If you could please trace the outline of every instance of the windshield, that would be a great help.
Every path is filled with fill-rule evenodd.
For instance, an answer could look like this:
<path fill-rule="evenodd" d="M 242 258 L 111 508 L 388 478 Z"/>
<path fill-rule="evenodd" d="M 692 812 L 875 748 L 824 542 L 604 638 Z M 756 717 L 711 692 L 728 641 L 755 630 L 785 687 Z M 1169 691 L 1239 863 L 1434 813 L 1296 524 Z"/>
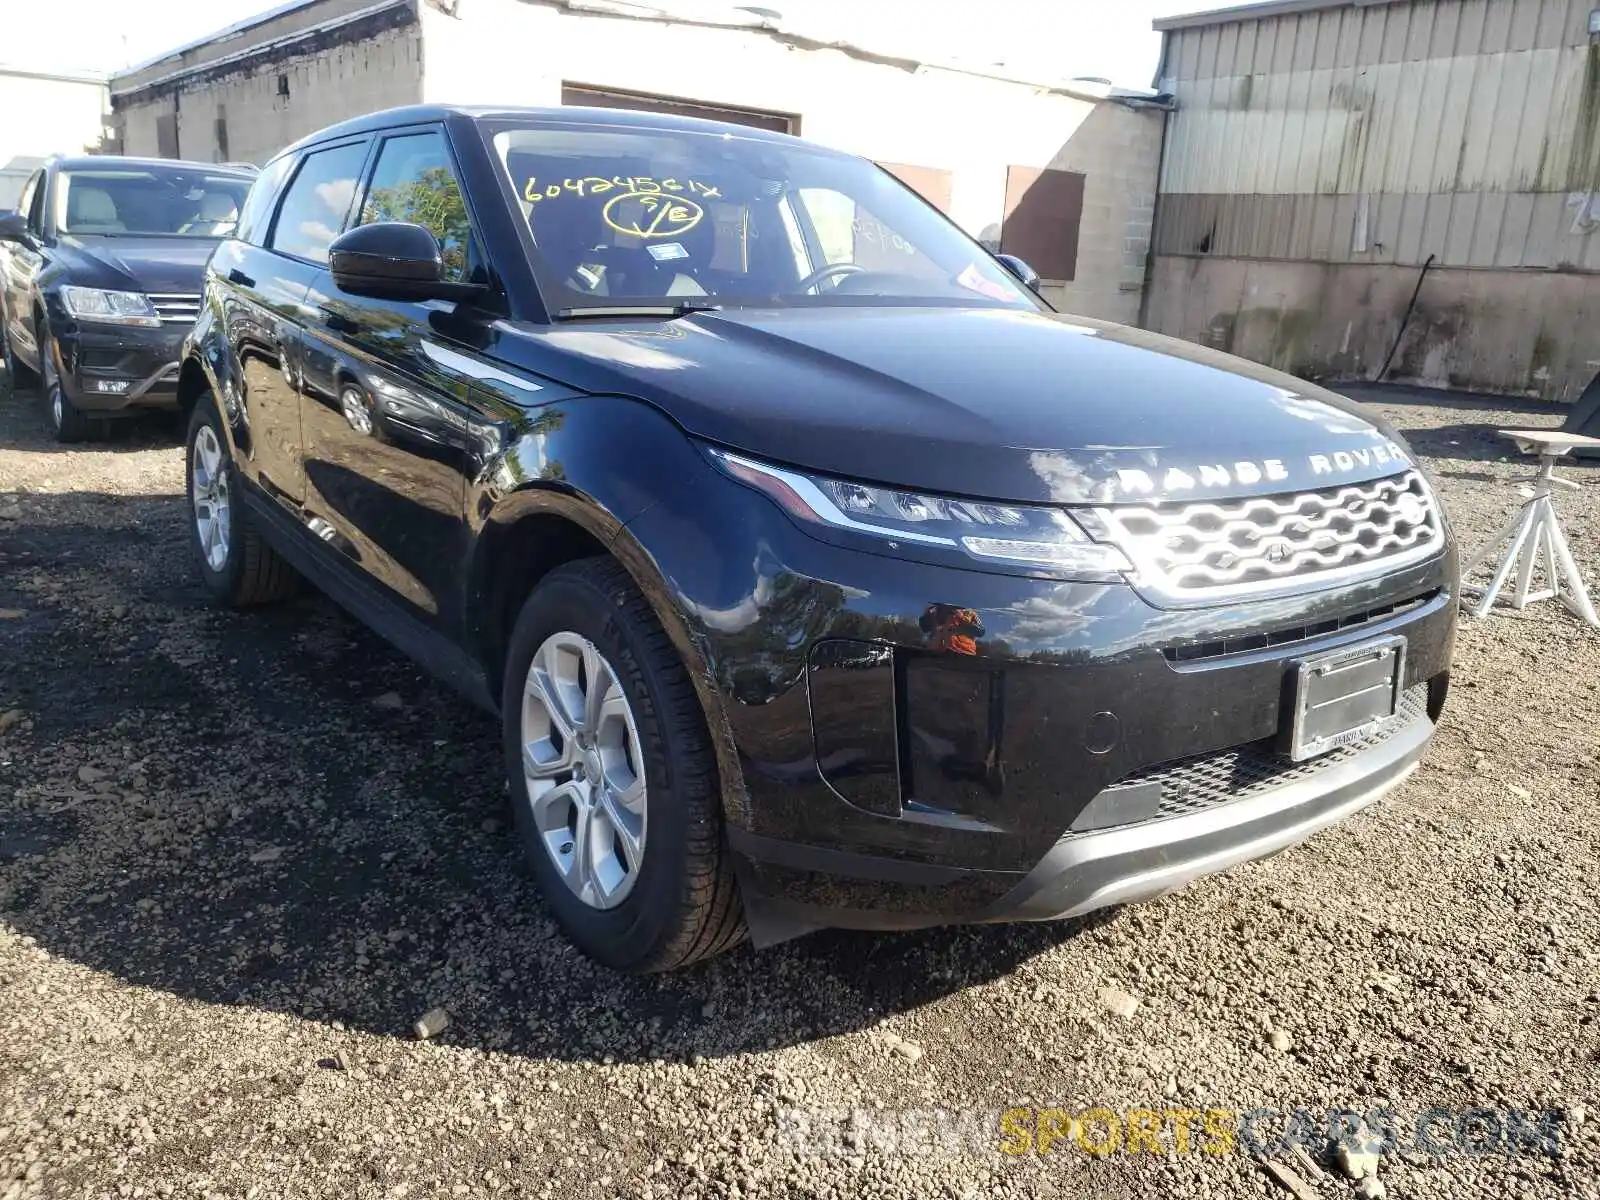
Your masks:
<path fill-rule="evenodd" d="M 932 304 L 1036 309 L 1032 296 L 980 246 L 886 172 L 864 160 L 808 146 L 726 134 L 597 126 L 497 127 L 491 140 L 534 238 L 536 271 L 553 311 L 670 303 L 750 305 Z"/>
<path fill-rule="evenodd" d="M 55 195 L 55 224 L 59 232 L 81 235 L 155 235 L 221 238 L 231 233 L 252 180 L 246 177 L 180 168 L 129 166 L 65 171 L 58 176 Z"/>

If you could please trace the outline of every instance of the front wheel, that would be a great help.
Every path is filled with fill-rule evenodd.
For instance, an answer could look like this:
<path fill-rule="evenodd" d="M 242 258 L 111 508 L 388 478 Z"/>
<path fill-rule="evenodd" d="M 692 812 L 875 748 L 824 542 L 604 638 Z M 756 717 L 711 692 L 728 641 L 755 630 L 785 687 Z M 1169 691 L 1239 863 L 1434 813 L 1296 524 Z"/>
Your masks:
<path fill-rule="evenodd" d="M 56 349 L 47 329 L 40 327 L 38 345 L 42 389 L 47 406 L 52 434 L 58 443 L 69 444 L 85 440 L 91 432 L 91 420 L 72 404 L 65 393 L 56 356 Z"/>
<path fill-rule="evenodd" d="M 553 570 L 527 599 L 515 627 L 506 666 L 502 713 L 513 816 L 526 860 L 560 926 L 585 953 L 614 969 L 632 972 L 668 971 L 723 952 L 744 940 L 745 923 L 723 836 L 717 768 L 705 722 L 685 667 L 627 572 L 612 560 L 594 557 Z"/>
<path fill-rule="evenodd" d="M 231 459 L 221 417 L 213 400 L 208 394 L 197 404 L 190 418 L 186 442 L 186 490 L 191 512 L 191 541 L 206 588 L 221 604 L 244 606 L 285 599 L 297 590 L 298 576 L 256 530 L 241 502 L 237 473 Z"/>

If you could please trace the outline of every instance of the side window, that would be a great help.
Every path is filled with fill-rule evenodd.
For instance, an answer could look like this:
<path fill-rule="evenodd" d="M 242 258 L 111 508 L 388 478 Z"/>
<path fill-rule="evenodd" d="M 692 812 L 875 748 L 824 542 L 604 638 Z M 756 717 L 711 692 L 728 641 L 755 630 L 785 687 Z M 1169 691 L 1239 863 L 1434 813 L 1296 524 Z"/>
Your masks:
<path fill-rule="evenodd" d="M 46 175 L 43 170 L 35 173 L 29 183 L 19 204 L 19 210 L 26 213 L 30 230 L 36 234 L 43 234 L 44 203 L 46 188 Z"/>
<path fill-rule="evenodd" d="M 41 173 L 36 170 L 26 181 L 16 204 L 15 211 L 25 216 L 30 212 L 33 196 L 39 184 Z"/>
<path fill-rule="evenodd" d="M 468 278 L 471 232 L 462 191 L 454 173 L 444 136 L 436 131 L 390 137 L 383 141 L 358 223 L 405 222 L 419 225 L 433 233 L 441 247 L 444 279 L 460 282 Z"/>
<path fill-rule="evenodd" d="M 303 160 L 285 196 L 273 228 L 268 248 L 317 263 L 327 263 L 329 246 L 342 230 L 356 192 L 368 147 L 364 141 L 309 154 Z"/>
<path fill-rule="evenodd" d="M 272 204 L 294 160 L 288 155 L 269 164 L 252 185 L 244 204 L 233 237 L 257 245 L 261 245 L 266 228 L 269 223 Z"/>

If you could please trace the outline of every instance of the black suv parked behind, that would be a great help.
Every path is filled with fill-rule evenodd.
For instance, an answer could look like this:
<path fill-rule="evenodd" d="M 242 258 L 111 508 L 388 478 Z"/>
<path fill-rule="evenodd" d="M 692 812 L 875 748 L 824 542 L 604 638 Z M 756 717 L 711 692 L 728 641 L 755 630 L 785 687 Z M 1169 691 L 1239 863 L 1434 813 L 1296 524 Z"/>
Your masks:
<path fill-rule="evenodd" d="M 512 809 L 529 864 L 561 925 L 589 954 L 625 970 L 667 969 L 722 951 L 749 933 L 761 945 L 825 924 L 885 929 L 949 922 L 1052 918 L 1151 896 L 1288 845 L 1368 804 L 1414 769 L 1443 706 L 1454 631 L 1456 556 L 1431 486 L 1393 430 L 1339 395 L 1194 345 L 1051 312 L 1006 267 L 873 164 L 777 134 L 643 113 L 409 108 L 347 122 L 292 146 L 263 170 L 233 235 L 215 252 L 179 386 L 189 419 L 187 472 L 200 571 L 222 601 L 247 604 L 286 595 L 299 572 L 502 720 Z"/>
<path fill-rule="evenodd" d="M 76 441 L 89 432 L 91 420 L 145 407 L 175 407 L 180 349 L 196 315 L 204 266 L 221 238 L 230 232 L 255 173 L 252 169 L 173 161 L 93 156 L 52 159 L 26 182 L 16 212 L 0 214 L 0 345 L 9 377 L 15 382 L 20 365 L 41 377 L 54 435 L 61 441 Z"/>

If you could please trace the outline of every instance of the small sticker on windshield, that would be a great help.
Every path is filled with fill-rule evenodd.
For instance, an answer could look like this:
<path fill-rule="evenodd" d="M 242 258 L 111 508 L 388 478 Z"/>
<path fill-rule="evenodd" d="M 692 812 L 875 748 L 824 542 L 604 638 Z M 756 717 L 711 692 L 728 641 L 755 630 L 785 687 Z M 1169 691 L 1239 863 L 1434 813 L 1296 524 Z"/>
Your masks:
<path fill-rule="evenodd" d="M 975 264 L 970 264 L 955 278 L 957 284 L 987 297 L 1003 301 L 1016 299 L 1014 293 L 996 283 L 985 278 Z"/>
<path fill-rule="evenodd" d="M 674 242 L 655 244 L 646 247 L 651 256 L 658 262 L 663 262 L 688 258 L 688 252 L 680 243 Z"/>

